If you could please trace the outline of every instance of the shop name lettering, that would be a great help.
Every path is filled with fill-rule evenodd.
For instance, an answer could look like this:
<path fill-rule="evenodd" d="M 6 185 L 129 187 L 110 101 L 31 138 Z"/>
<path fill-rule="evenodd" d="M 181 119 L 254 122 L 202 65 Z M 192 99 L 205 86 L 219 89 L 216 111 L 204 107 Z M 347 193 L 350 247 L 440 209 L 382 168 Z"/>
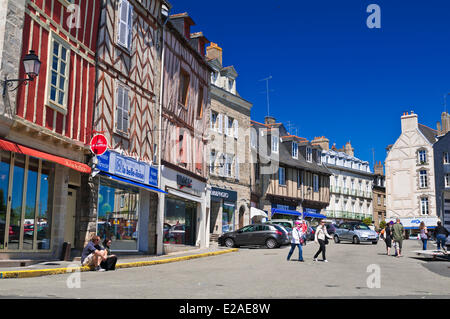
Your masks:
<path fill-rule="evenodd" d="M 119 173 L 128 176 L 133 177 L 140 180 L 144 180 L 145 178 L 144 174 L 141 171 L 134 167 L 127 166 L 122 159 L 117 159 L 116 164 L 116 173 Z"/>
<path fill-rule="evenodd" d="M 216 197 L 224 198 L 228 198 L 229 196 L 229 194 L 225 192 L 216 191 L 212 191 L 211 194 Z"/>
<path fill-rule="evenodd" d="M 185 187 L 192 188 L 192 179 L 188 178 L 183 176 L 177 175 L 177 184 L 180 185 L 180 189 L 181 188 Z"/>

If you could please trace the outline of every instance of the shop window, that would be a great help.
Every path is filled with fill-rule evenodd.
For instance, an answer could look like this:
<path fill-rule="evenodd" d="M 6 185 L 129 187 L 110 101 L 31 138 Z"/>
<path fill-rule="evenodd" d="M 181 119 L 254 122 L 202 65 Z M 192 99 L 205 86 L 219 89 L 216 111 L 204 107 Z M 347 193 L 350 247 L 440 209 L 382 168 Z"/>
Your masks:
<path fill-rule="evenodd" d="M 0 249 L 5 249 L 5 237 L 6 233 L 5 233 L 7 213 L 7 203 L 9 182 L 10 162 L 10 152 L 0 152 L 1 159 L 0 164 Z"/>
<path fill-rule="evenodd" d="M 196 233 L 197 207 L 197 203 L 176 199 L 178 198 L 166 197 L 165 221 L 164 222 L 165 227 L 164 234 L 164 244 L 185 245 L 195 245 Z"/>
<path fill-rule="evenodd" d="M 102 178 L 100 181 L 98 201 L 97 232 L 101 239 L 110 238 L 112 241 L 111 250 L 134 251 L 138 250 L 138 244 L 139 200 L 140 198 L 138 189 L 125 184 L 115 182 Z"/>

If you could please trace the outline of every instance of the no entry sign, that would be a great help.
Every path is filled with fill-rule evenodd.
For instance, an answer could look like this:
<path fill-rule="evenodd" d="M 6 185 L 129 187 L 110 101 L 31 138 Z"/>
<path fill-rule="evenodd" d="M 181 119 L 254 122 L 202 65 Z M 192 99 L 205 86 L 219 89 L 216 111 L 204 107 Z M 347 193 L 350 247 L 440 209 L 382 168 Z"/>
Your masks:
<path fill-rule="evenodd" d="M 107 141 L 104 135 L 100 134 L 98 134 L 94 136 L 93 137 L 90 144 L 91 151 L 96 155 L 101 155 L 106 152 L 106 151 L 108 147 Z"/>

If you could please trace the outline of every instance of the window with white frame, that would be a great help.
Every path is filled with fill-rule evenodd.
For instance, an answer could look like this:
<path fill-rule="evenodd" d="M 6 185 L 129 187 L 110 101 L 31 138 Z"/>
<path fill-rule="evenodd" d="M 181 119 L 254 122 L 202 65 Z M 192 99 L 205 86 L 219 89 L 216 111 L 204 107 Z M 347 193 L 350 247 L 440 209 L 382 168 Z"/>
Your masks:
<path fill-rule="evenodd" d="M 274 135 L 271 136 L 272 152 L 274 153 L 278 153 L 278 149 L 279 143 L 278 136 Z"/>
<path fill-rule="evenodd" d="M 318 192 L 319 190 L 319 176 L 315 174 L 313 176 L 313 188 L 314 192 Z"/>
<path fill-rule="evenodd" d="M 233 123 L 234 119 L 225 115 L 225 134 L 228 136 L 233 136 Z"/>
<path fill-rule="evenodd" d="M 228 177 L 232 177 L 232 172 L 233 156 L 229 154 L 226 154 L 225 171 L 225 176 Z"/>
<path fill-rule="evenodd" d="M 292 144 L 292 157 L 296 159 L 298 159 L 298 143 L 294 142 Z"/>
<path fill-rule="evenodd" d="M 426 150 L 419 150 L 418 155 L 419 163 L 427 163 L 427 154 Z"/>
<path fill-rule="evenodd" d="M 49 81 L 48 82 L 48 94 L 47 98 L 49 105 L 55 107 L 63 111 L 67 111 L 67 102 L 69 78 L 70 48 L 63 40 L 53 33 L 52 32 L 50 50 L 48 68 Z"/>
<path fill-rule="evenodd" d="M 129 93 L 129 89 L 124 86 L 120 84 L 117 84 L 116 93 L 117 98 L 116 102 L 116 106 L 115 127 L 117 131 L 124 133 L 128 133 L 129 121 L 129 106 L 130 102 Z"/>
<path fill-rule="evenodd" d="M 133 7 L 128 0 L 119 0 L 118 13 L 118 18 L 117 39 L 117 43 L 123 47 L 129 50 L 131 49 L 132 37 L 132 25 Z"/>
<path fill-rule="evenodd" d="M 279 175 L 278 173 L 279 181 L 279 185 L 286 185 L 285 174 L 285 168 L 283 167 L 279 167 Z"/>
<path fill-rule="evenodd" d="M 218 73 L 217 71 L 213 71 L 211 74 L 211 80 L 212 84 L 216 84 L 214 83 L 216 82 L 218 77 Z"/>
<path fill-rule="evenodd" d="M 443 155 L 443 164 L 450 164 L 450 156 L 448 152 L 444 152 Z"/>
<path fill-rule="evenodd" d="M 425 170 L 420 170 L 419 175 L 419 182 L 420 188 L 426 188 L 428 187 L 427 178 L 427 171 Z"/>
<path fill-rule="evenodd" d="M 428 197 L 422 197 L 420 200 L 420 206 L 421 214 L 424 215 L 428 215 L 429 213 L 429 206 Z"/>
<path fill-rule="evenodd" d="M 308 162 L 312 162 L 312 151 L 311 147 L 307 146 L 309 147 L 306 147 L 306 159 Z"/>
<path fill-rule="evenodd" d="M 232 79 L 228 79 L 228 87 L 229 91 L 232 91 L 233 89 L 234 84 L 234 80 Z"/>
<path fill-rule="evenodd" d="M 445 176 L 445 187 L 448 188 L 450 187 L 450 173 L 447 173 Z"/>
<path fill-rule="evenodd" d="M 215 150 L 212 150 L 210 154 L 209 167 L 210 174 L 214 174 L 215 172 L 215 164 L 216 154 Z"/>

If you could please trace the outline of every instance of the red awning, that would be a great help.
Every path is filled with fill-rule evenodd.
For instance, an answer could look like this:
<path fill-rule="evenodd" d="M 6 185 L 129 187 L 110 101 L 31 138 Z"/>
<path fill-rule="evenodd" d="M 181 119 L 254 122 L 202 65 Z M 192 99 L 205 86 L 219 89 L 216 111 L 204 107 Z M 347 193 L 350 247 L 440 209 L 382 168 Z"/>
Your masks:
<path fill-rule="evenodd" d="M 90 173 L 91 169 L 88 165 L 71 160 L 61 157 L 43 152 L 15 143 L 1 139 L 0 140 L 0 149 L 3 150 L 17 153 L 27 155 L 46 160 L 54 162 L 68 167 L 82 173 Z"/>

